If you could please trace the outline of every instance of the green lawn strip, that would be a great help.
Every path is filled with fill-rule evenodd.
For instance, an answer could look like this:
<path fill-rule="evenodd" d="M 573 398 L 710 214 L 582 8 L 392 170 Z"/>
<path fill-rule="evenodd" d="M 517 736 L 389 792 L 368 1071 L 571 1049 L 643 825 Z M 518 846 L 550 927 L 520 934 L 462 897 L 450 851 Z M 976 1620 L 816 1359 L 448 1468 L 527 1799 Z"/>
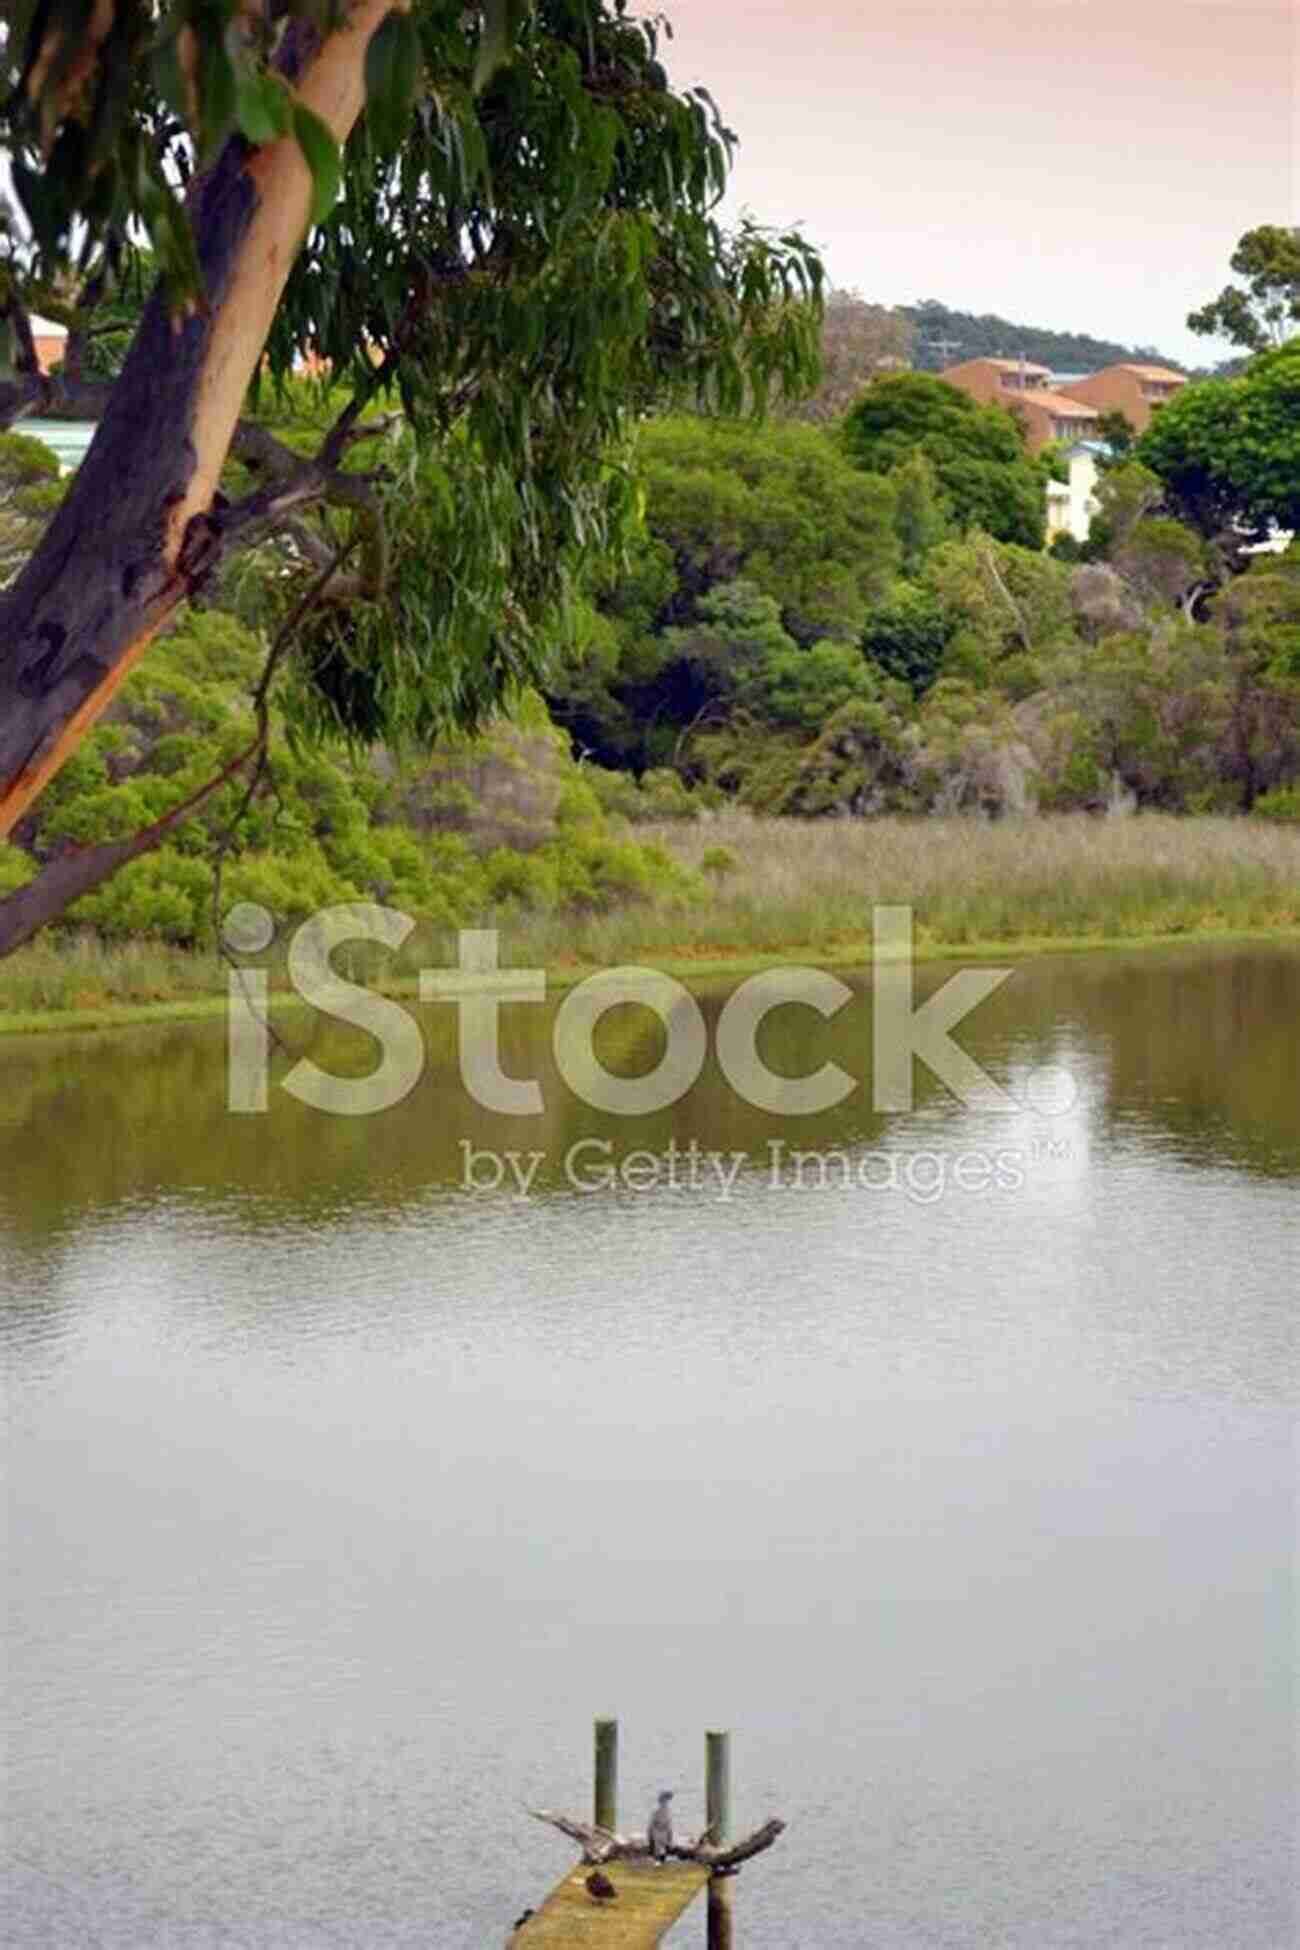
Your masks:
<path fill-rule="evenodd" d="M 1088 934 L 951 942 L 917 939 L 915 962 L 1023 960 L 1039 956 L 1273 943 L 1300 945 L 1300 926 L 1272 928 L 1224 929 L 1207 928 L 1125 935 Z M 758 953 L 747 950 L 729 956 L 722 948 L 689 955 L 660 955 L 647 950 L 646 963 L 688 985 L 712 985 L 791 964 L 828 969 L 870 969 L 873 944 L 865 938 L 824 949 L 804 943 Z M 219 1018 L 228 1006 L 224 993 L 136 1003 L 120 1002 L 51 1011 L 0 1011 L 0 1036 L 101 1031 L 144 1024 Z M 548 988 L 561 993 L 601 970 L 602 964 L 566 963 L 547 968 Z M 403 1000 L 416 997 L 417 979 L 405 978 L 373 985 L 376 992 Z M 272 1014 L 310 1006 L 293 991 L 276 989 L 269 1000 Z"/>

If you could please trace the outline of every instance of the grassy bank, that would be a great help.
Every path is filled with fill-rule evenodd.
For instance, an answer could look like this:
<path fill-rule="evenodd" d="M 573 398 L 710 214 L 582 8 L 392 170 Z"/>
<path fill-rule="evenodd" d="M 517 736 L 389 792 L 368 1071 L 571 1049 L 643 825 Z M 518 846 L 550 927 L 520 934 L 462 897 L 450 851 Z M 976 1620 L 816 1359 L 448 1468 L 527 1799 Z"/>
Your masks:
<path fill-rule="evenodd" d="M 495 916 L 511 963 L 548 966 L 559 983 L 592 968 L 641 959 L 701 978 L 713 972 L 739 973 L 786 957 L 852 966 L 870 959 L 871 907 L 882 902 L 912 905 L 920 955 L 966 957 L 1254 937 L 1300 937 L 1300 830 L 1258 821 L 1161 817 L 1095 820 L 1079 817 L 988 824 L 967 819 L 797 823 L 728 813 L 702 823 L 669 824 L 650 834 L 710 884 L 710 897 L 688 904 L 640 900 L 597 914 L 503 912 Z M 126 1022 L 219 1012 L 227 974 L 215 958 L 144 941 L 115 947 L 50 936 L 0 963 L 0 1032 L 101 1027 Z M 447 940 L 422 929 L 384 967 L 384 987 L 412 993 L 417 968 L 451 956 Z"/>

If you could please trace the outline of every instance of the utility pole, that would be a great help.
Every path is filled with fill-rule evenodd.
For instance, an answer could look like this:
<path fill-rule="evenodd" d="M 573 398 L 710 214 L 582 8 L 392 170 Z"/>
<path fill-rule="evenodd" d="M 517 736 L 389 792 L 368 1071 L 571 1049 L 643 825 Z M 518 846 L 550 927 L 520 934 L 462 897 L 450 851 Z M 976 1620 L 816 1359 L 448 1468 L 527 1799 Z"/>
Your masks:
<path fill-rule="evenodd" d="M 939 355 L 940 370 L 948 361 L 944 358 L 945 354 L 955 352 L 962 349 L 962 342 L 950 340 L 944 337 L 921 341 L 921 350 L 932 350 Z"/>

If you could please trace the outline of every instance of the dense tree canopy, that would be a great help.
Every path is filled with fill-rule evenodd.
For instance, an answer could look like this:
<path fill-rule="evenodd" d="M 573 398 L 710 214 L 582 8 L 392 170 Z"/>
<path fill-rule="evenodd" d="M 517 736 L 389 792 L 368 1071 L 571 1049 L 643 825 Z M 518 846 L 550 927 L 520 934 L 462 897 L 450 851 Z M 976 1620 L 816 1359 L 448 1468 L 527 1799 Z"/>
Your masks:
<path fill-rule="evenodd" d="M 732 139 L 706 91 L 674 92 L 662 64 L 658 24 L 633 20 L 622 0 L 543 0 L 468 8 L 448 0 L 365 0 L 347 11 L 185 0 L 161 19 L 143 0 L 114 0 L 89 16 L 74 0 L 28 5 L 4 49 L 7 141 L 26 221 L 11 211 L 0 248 L 0 307 L 15 349 L 12 376 L 0 384 L 0 425 L 32 409 L 102 415 L 97 439 L 39 549 L 0 604 L 0 827 L 12 825 L 102 710 L 152 633 L 241 546 L 275 539 L 284 609 L 315 579 L 313 622 L 295 632 L 296 688 L 307 719 L 358 736 L 417 734 L 476 719 L 537 670 L 581 559 L 616 540 L 636 507 L 622 446 L 636 416 L 665 395 L 734 408 L 813 373 L 821 270 L 801 238 L 717 226 Z M 262 369 L 272 384 L 305 355 L 326 363 L 340 395 L 313 451 L 301 454 L 247 416 L 245 389 Z M 122 285 L 143 221 L 167 276 L 148 304 L 121 374 L 108 386 L 85 375 L 97 307 Z M 399 401 L 408 426 L 404 451 L 355 458 L 368 413 Z M 47 380 L 35 362 L 29 319 L 37 308 L 69 324 L 64 368 Z M 235 500 L 221 472 L 232 452 L 249 472 Z"/>
<path fill-rule="evenodd" d="M 887 473 L 919 450 L 932 464 L 950 514 L 962 527 L 977 526 L 994 536 L 1030 547 L 1042 546 L 1045 512 L 1042 471 L 1027 457 L 1019 427 L 1010 414 L 995 405 L 984 406 L 943 380 L 921 373 L 900 373 L 877 378 L 847 414 L 842 426 L 845 449 L 858 466 L 875 473 Z"/>
<path fill-rule="evenodd" d="M 1216 299 L 1188 315 L 1187 326 L 1197 334 L 1222 337 L 1249 352 L 1259 352 L 1284 343 L 1300 330 L 1300 229 L 1265 224 L 1246 232 L 1230 258 L 1230 267 L 1246 284 L 1227 284 Z"/>
<path fill-rule="evenodd" d="M 1135 460 L 1158 475 L 1177 512 L 1206 536 L 1220 539 L 1227 547 L 1266 536 L 1273 524 L 1288 530 L 1300 529 L 1300 342 L 1299 338 L 1254 358 L 1238 377 L 1203 380 L 1188 386 L 1163 406 L 1133 450 Z"/>
<path fill-rule="evenodd" d="M 717 642 L 740 640 L 710 605 L 715 592 L 735 585 L 771 604 L 772 643 L 805 649 L 823 640 L 856 646 L 871 608 L 885 594 L 901 561 L 893 484 L 863 474 L 850 464 L 831 435 L 817 428 L 777 423 L 755 426 L 676 416 L 646 423 L 637 434 L 636 465 L 644 484 L 647 535 L 626 569 L 610 568 L 593 591 L 594 608 L 575 655 L 547 686 L 554 710 L 579 742 L 606 764 L 654 767 L 672 760 L 689 726 L 716 716 L 745 687 Z M 716 645 L 714 655 L 698 656 L 689 646 L 704 640 Z"/>
<path fill-rule="evenodd" d="M 11 359 L 0 379 L 0 429 L 35 411 L 101 419 L 92 454 L 64 492 L 43 449 L 0 432 L 0 832 L 0 952 L 63 912 L 113 937 L 148 929 L 188 943 L 212 938 L 210 857 L 228 852 L 228 887 L 292 916 L 327 898 L 392 897 L 439 924 L 646 893 L 669 869 L 613 822 L 694 813 L 728 799 L 799 816 L 1103 807 L 1119 795 L 1171 809 L 1286 809 L 1300 777 L 1300 620 L 1295 553 L 1240 572 L 1247 536 L 1300 520 L 1300 341 L 1257 354 L 1238 378 L 1188 387 L 1103 481 L 1091 559 L 1073 566 L 1043 553 L 1044 477 L 1013 418 L 924 373 L 879 371 L 898 322 L 854 295 L 831 304 L 826 382 L 802 425 L 786 409 L 812 378 L 820 325 L 821 266 L 800 237 L 716 223 L 733 141 L 708 95 L 670 87 L 657 23 L 634 21 L 621 0 L 541 0 L 467 8 L 452 0 L 353 0 L 351 10 L 186 0 L 162 21 L 147 0 L 29 0 L 1 55 L 18 199 L 0 236 L 0 315 Z M 30 335 L 37 309 L 69 327 L 63 368 L 42 374 Z M 508 779 L 498 831 L 474 800 L 494 771 Z M 791 396 L 765 425 L 717 416 L 773 401 Z M 438 743 L 438 759 L 404 770 L 401 748 Z M 173 632 L 132 671 L 159 626 Z"/>
<path fill-rule="evenodd" d="M 921 370 L 936 372 L 955 362 L 980 357 L 1020 357 L 1058 371 L 1092 372 L 1114 363 L 1145 359 L 1180 370 L 1178 363 L 1147 344 L 1135 347 L 1082 332 L 1067 332 L 1015 321 L 996 314 L 976 314 L 953 307 L 934 298 L 898 308 L 916 332 L 914 364 Z"/>

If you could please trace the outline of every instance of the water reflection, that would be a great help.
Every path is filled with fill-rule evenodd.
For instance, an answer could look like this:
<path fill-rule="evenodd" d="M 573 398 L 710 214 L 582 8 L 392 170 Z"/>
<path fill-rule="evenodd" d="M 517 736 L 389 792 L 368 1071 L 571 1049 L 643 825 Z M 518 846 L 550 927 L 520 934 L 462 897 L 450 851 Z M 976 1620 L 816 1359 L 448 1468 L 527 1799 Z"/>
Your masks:
<path fill-rule="evenodd" d="M 482 1945 L 543 1888 L 565 1858 L 516 1814 L 521 1798 L 582 1805 L 590 1714 L 622 1712 L 631 1814 L 661 1778 L 681 1781 L 683 1825 L 697 1818 L 699 1730 L 736 1726 L 738 1817 L 789 1816 L 789 1841 L 741 1885 L 746 1950 L 1123 1945 L 1125 1950 L 1278 1950 L 1292 1939 L 1293 1420 L 1300 1109 L 1295 1046 L 1300 958 L 1273 952 L 1035 963 L 974 1016 L 962 1040 L 1025 1107 L 1011 1115 L 966 1112 L 922 1078 L 910 1115 L 873 1115 L 862 1020 L 775 1017 L 765 1054 L 793 1075 L 834 1059 L 868 1083 L 797 1137 L 816 1162 L 773 1175 L 769 1146 L 791 1131 L 738 1102 L 711 1066 L 681 1106 L 622 1128 L 576 1104 L 559 1086 L 531 1012 L 507 1019 L 506 1070 L 543 1079 L 547 1112 L 524 1132 L 462 1104 L 447 1025 L 431 1017 L 432 1069 L 409 1104 L 372 1121 L 319 1118 L 278 1093 L 266 1119 L 225 1115 L 220 1034 L 205 1028 L 5 1047 L 1 1277 L 10 1374 L 12 1931 L 24 1945 Z M 736 1177 L 579 1190 L 563 1166 L 575 1143 L 656 1157 L 743 1153 Z M 465 1190 L 461 1143 L 545 1152 L 532 1196 Z M 626 1017 L 610 1025 L 630 1066 L 654 1059 L 655 1031 Z M 1010 1155 L 1019 1180 L 958 1175 L 958 1161 Z M 344 1045 L 313 1031 L 321 1062 Z"/>

